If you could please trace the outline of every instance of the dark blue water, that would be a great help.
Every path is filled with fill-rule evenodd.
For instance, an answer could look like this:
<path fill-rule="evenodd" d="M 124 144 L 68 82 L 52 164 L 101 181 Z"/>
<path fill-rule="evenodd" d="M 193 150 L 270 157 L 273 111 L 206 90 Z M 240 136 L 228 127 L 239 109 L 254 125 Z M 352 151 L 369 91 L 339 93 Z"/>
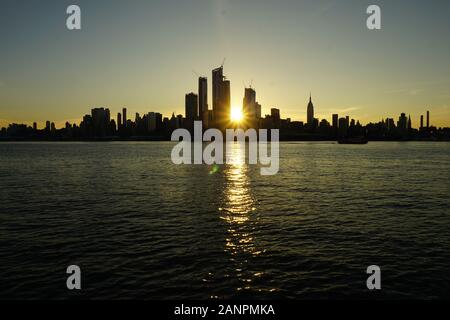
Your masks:
<path fill-rule="evenodd" d="M 364 146 L 340 145 L 332 143 L 282 143 L 280 149 L 280 172 L 274 176 L 261 176 L 259 167 L 242 163 L 219 166 L 218 171 L 207 165 L 173 165 L 170 159 L 172 143 L 158 142 L 124 143 L 0 143 L 0 297 L 13 299 L 64 298 L 162 299 L 259 298 L 447 298 L 450 287 L 450 143 L 370 143 Z M 66 289 L 66 267 L 72 264 L 80 265 L 82 272 L 82 290 L 74 293 Z M 382 291 L 372 292 L 366 288 L 366 267 L 377 264 L 382 270 Z M 243 150 L 236 146 L 229 151 L 237 158 L 243 158 Z"/>

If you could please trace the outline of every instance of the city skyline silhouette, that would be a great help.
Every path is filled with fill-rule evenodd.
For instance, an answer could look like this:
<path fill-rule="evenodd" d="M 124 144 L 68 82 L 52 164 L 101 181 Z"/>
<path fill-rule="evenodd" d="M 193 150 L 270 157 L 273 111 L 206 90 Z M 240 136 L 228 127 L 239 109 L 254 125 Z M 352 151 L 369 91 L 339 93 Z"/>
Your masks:
<path fill-rule="evenodd" d="M 347 114 L 332 114 L 326 120 L 315 117 L 317 110 L 314 105 L 311 92 L 306 109 L 307 117 L 305 121 L 282 117 L 282 110 L 272 107 L 269 114 L 262 114 L 262 105 L 257 102 L 257 90 L 251 86 L 245 88 L 242 107 L 231 106 L 231 82 L 226 76 L 223 65 L 213 69 L 211 78 L 212 108 L 208 105 L 208 77 L 202 76 L 198 77 L 198 89 L 185 94 L 185 115 L 172 113 L 171 117 L 166 117 L 160 112 L 153 110 L 140 114 L 135 112 L 134 119 L 125 106 L 115 119 L 108 107 L 95 107 L 91 109 L 91 114 L 86 114 L 79 123 L 66 122 L 63 128 L 57 128 L 54 122 L 47 120 L 44 128 L 39 128 L 37 122 L 33 122 L 32 127 L 22 124 L 9 124 L 7 128 L 3 127 L 0 131 L 0 138 L 7 139 L 36 139 L 79 140 L 97 138 L 115 139 L 145 137 L 151 140 L 168 140 L 173 131 L 180 128 L 185 128 L 192 132 L 194 125 L 194 121 L 202 121 L 203 129 L 216 128 L 222 131 L 233 128 L 250 129 L 280 129 L 282 140 L 328 140 L 357 137 L 374 140 L 450 140 L 450 128 L 435 128 L 430 121 L 430 111 L 426 110 L 426 118 L 421 114 L 419 128 L 414 128 L 411 117 L 403 111 L 397 121 L 392 116 L 375 123 L 361 124 L 359 120 L 354 118 Z"/>

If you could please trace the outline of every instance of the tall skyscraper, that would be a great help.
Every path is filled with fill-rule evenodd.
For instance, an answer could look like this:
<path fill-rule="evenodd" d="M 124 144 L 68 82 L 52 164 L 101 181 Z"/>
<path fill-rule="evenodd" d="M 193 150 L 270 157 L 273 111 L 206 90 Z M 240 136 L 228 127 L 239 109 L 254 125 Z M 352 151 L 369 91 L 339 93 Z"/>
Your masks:
<path fill-rule="evenodd" d="M 429 128 L 430 126 L 430 113 L 431 112 L 427 111 L 427 121 L 426 119 L 427 122 L 426 127 Z"/>
<path fill-rule="evenodd" d="M 127 126 L 127 109 L 125 108 L 124 107 L 122 111 L 123 115 L 122 117 L 123 127 L 126 128 Z"/>
<path fill-rule="evenodd" d="M 313 105 L 311 96 L 310 94 L 309 104 L 308 102 L 307 111 L 307 123 L 309 126 L 313 126 L 314 122 L 314 105 Z"/>
<path fill-rule="evenodd" d="M 193 122 L 193 121 L 198 119 L 198 96 L 194 93 L 190 93 L 185 95 L 185 116 L 187 121 L 189 122 Z"/>
<path fill-rule="evenodd" d="M 205 113 L 208 111 L 208 107 L 207 100 L 208 102 L 207 89 L 207 78 L 205 77 L 199 77 L 198 88 L 198 113 L 199 117 L 198 118 L 202 121 L 204 121 L 204 117 L 206 117 Z"/>
<path fill-rule="evenodd" d="M 338 114 L 333 114 L 332 117 L 332 127 L 335 129 L 339 128 L 338 127 Z"/>
<path fill-rule="evenodd" d="M 271 108 L 271 112 L 272 128 L 280 128 L 281 122 L 280 109 L 276 108 Z"/>
<path fill-rule="evenodd" d="M 101 108 L 93 108 L 91 111 L 91 115 L 92 119 L 94 134 L 96 136 L 105 136 L 110 134 L 111 133 L 110 126 L 111 125 L 110 120 L 110 113 L 109 109 Z"/>
<path fill-rule="evenodd" d="M 230 120 L 231 98 L 231 85 L 229 80 L 224 80 L 222 84 L 221 101 L 222 102 L 221 106 L 222 120 L 226 123 Z"/>
<path fill-rule="evenodd" d="M 278 121 L 281 119 L 280 114 L 280 109 L 276 108 L 271 108 L 271 116 L 273 120 Z"/>
<path fill-rule="evenodd" d="M 390 131 L 394 129 L 395 127 L 395 122 L 393 118 L 387 118 L 386 121 L 387 130 Z"/>
<path fill-rule="evenodd" d="M 213 112 L 217 113 L 219 108 L 220 108 L 221 93 L 221 89 L 223 80 L 223 67 L 215 68 L 212 72 L 212 100 L 213 106 L 212 104 Z"/>
<path fill-rule="evenodd" d="M 215 126 L 222 130 L 226 129 L 230 119 L 230 108 L 231 98 L 230 85 L 230 81 L 226 80 L 223 74 L 223 66 L 217 68 L 212 71 L 212 79 L 213 111 Z"/>
<path fill-rule="evenodd" d="M 252 121 L 256 116 L 256 92 L 253 88 L 249 87 L 251 88 L 245 88 L 244 96 L 243 101 L 243 114 L 246 121 Z"/>
<path fill-rule="evenodd" d="M 117 129 L 119 130 L 121 128 L 122 124 L 122 116 L 120 112 L 117 114 Z"/>
<path fill-rule="evenodd" d="M 424 116 L 422 115 L 421 114 L 420 121 L 420 129 L 423 129 L 424 120 Z"/>
<path fill-rule="evenodd" d="M 260 105 L 257 101 L 256 103 L 256 118 L 258 121 L 261 117 L 262 112 L 261 110 L 262 108 L 261 103 Z"/>
<path fill-rule="evenodd" d="M 401 114 L 397 123 L 397 127 L 402 131 L 406 131 L 407 129 L 407 123 L 408 121 L 405 113 L 401 113 Z"/>

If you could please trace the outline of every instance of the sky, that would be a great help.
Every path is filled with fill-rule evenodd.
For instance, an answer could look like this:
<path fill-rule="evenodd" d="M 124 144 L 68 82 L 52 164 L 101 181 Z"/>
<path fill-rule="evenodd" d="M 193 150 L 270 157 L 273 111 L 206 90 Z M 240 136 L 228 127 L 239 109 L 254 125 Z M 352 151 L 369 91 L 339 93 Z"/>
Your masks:
<path fill-rule="evenodd" d="M 279 107 L 283 118 L 306 121 L 306 105 L 311 91 L 317 118 L 331 120 L 332 114 L 347 115 L 364 123 L 377 121 L 387 117 L 397 119 L 402 111 L 411 116 L 414 127 L 418 127 L 420 115 L 430 109 L 432 125 L 450 126 L 450 0 L 419 1 L 415 0 L 368 1 L 362 0 L 122 0 L 0 0 L 0 127 L 12 122 L 31 124 L 35 120 L 41 127 L 47 119 L 61 126 L 66 121 L 77 122 L 94 107 L 108 107 L 113 115 L 126 106 L 131 119 L 135 113 L 160 112 L 167 116 L 184 113 L 184 94 L 197 90 L 197 74 L 208 76 L 208 100 L 211 109 L 211 70 L 221 65 L 225 57 L 224 73 L 231 82 L 232 106 L 241 106 L 245 87 L 251 84 L 256 91 L 263 115 L 270 113 L 270 108 Z M 82 30 L 69 32 L 66 27 L 66 9 L 71 3 L 81 6 Z M 366 28 L 367 8 L 371 3 L 381 6 L 382 29 L 373 31 Z"/>

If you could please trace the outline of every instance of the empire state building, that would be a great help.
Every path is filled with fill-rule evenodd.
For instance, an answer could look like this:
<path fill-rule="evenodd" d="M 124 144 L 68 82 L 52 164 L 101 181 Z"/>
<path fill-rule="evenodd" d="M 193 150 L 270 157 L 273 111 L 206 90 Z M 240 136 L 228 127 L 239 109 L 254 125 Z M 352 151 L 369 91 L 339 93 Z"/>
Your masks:
<path fill-rule="evenodd" d="M 310 94 L 309 104 L 308 102 L 307 111 L 307 124 L 311 126 L 314 124 L 314 107 L 312 101 L 311 96 Z"/>

